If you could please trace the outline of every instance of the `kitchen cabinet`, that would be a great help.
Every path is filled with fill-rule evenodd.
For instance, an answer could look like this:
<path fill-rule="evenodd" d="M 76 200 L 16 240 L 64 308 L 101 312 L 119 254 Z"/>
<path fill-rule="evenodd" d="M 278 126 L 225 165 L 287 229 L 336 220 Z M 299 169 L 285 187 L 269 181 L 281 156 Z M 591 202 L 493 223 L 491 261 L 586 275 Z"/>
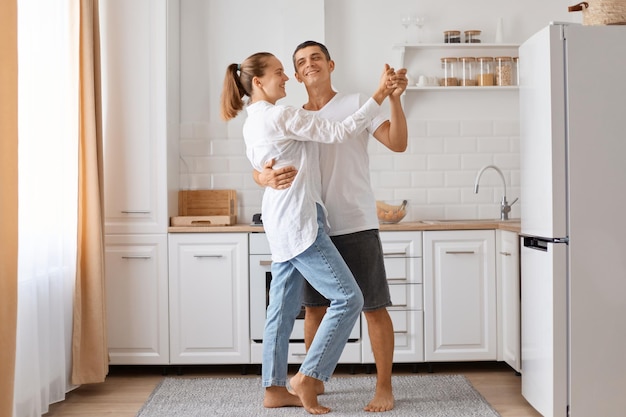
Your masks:
<path fill-rule="evenodd" d="M 105 237 L 105 288 L 107 311 L 107 327 L 110 364 L 114 365 L 127 364 L 167 364 L 169 360 L 167 249 L 167 240 L 165 235 L 110 235 Z"/>
<path fill-rule="evenodd" d="M 504 361 L 517 372 L 521 372 L 521 344 L 520 277 L 520 248 L 519 235 L 514 232 L 502 230 L 496 230 L 496 264 L 498 308 L 498 360 Z"/>
<path fill-rule="evenodd" d="M 495 230 L 459 230 L 455 231 L 424 231 L 424 322 L 425 362 L 450 361 L 497 360 L 496 284 L 495 257 Z"/>
<path fill-rule="evenodd" d="M 248 233 L 170 233 L 169 238 L 169 282 L 170 364 L 246 364 L 250 362 L 249 304 L 248 287 Z"/>
<path fill-rule="evenodd" d="M 385 267 L 393 305 L 388 308 L 394 327 L 394 363 L 408 363 L 423 362 L 424 358 L 423 343 L 423 325 L 422 244 L 422 233 L 417 231 L 403 231 L 399 232 L 380 232 L 385 260 Z M 374 357 L 372 353 L 366 318 L 362 315 L 362 363 L 374 363 Z"/>
<path fill-rule="evenodd" d="M 178 182 L 178 72 L 178 2 L 162 0 L 108 0 L 100 3 L 101 27 L 102 93 L 104 169 L 104 213 L 106 234 L 166 233 L 170 215 L 176 215 Z"/>
<path fill-rule="evenodd" d="M 105 258 L 109 352 L 112 364 L 164 364 L 169 362 L 168 304 L 167 285 L 167 232 L 169 217 L 176 214 L 178 185 L 178 74 L 179 0 L 108 0 L 99 3 L 102 77 L 103 149 Z"/>
<path fill-rule="evenodd" d="M 446 57 L 473 57 L 488 56 L 492 57 L 501 56 L 518 56 L 518 44 L 464 43 L 425 43 L 423 44 L 396 44 L 393 48 L 401 67 L 407 68 L 409 76 L 415 77 L 413 85 L 408 86 L 406 92 L 427 91 L 454 92 L 452 91 L 477 92 L 517 91 L 518 86 L 485 86 L 479 87 L 475 86 L 461 87 L 423 86 L 417 86 L 418 76 L 423 75 L 429 77 L 442 77 L 441 58 Z M 460 67 L 458 72 L 460 75 Z"/>

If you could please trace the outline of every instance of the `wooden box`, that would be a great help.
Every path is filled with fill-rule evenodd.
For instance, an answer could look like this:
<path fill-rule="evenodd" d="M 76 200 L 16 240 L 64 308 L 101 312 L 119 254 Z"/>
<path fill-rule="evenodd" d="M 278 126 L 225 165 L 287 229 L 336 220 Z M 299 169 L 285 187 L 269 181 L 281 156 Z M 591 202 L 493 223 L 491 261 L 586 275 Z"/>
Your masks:
<path fill-rule="evenodd" d="M 223 226 L 236 224 L 237 220 L 237 198 L 235 190 L 179 190 L 178 207 L 179 216 L 171 218 L 171 226 Z"/>

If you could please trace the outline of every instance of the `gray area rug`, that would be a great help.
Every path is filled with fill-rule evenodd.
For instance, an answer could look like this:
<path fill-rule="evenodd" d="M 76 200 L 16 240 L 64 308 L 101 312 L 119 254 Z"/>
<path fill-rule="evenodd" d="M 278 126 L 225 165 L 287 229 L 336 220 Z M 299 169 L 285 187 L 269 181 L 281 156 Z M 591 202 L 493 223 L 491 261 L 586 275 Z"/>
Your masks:
<path fill-rule="evenodd" d="M 414 376 L 393 376 L 393 382 L 396 404 L 394 410 L 382 413 L 366 412 L 362 410 L 373 394 L 375 385 L 375 376 L 353 377 L 336 377 L 326 383 L 326 393 L 318 397 L 320 403 L 333 409 L 328 416 L 339 417 L 347 416 L 418 417 L 500 417 L 463 375 L 416 375 Z M 136 417 L 210 417 L 217 416 L 240 417 L 278 416 L 306 416 L 310 415 L 301 407 L 288 408 L 267 409 L 262 406 L 263 393 L 260 378 L 240 377 L 242 378 L 165 378 L 155 389 L 147 401 L 138 413 Z"/>

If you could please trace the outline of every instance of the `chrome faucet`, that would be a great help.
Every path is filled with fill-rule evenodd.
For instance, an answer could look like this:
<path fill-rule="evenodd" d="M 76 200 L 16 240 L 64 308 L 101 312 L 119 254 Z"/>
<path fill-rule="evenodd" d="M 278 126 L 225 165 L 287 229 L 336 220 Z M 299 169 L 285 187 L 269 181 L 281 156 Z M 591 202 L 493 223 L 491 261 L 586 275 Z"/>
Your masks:
<path fill-rule="evenodd" d="M 478 173 L 475 180 L 474 189 L 474 193 L 478 193 L 479 187 L 479 182 L 482 175 L 484 171 L 490 168 L 495 170 L 500 175 L 503 184 L 504 190 L 501 202 L 500 213 L 500 220 L 508 220 L 509 212 L 511 211 L 511 207 L 518 199 L 517 197 L 510 205 L 507 201 L 506 194 L 506 184 L 504 176 L 502 172 L 499 168 L 494 165 L 487 165 L 482 168 Z"/>

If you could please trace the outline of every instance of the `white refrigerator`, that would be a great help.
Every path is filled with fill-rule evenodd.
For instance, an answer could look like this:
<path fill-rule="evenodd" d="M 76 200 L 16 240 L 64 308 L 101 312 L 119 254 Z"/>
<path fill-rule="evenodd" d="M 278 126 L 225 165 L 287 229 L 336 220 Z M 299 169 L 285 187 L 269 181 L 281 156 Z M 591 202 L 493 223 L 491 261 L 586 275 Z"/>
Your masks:
<path fill-rule="evenodd" d="M 626 417 L 626 26 L 584 26 L 576 24 L 552 23 L 528 39 L 519 49 L 520 76 L 521 240 L 522 394 L 543 417 Z"/>

